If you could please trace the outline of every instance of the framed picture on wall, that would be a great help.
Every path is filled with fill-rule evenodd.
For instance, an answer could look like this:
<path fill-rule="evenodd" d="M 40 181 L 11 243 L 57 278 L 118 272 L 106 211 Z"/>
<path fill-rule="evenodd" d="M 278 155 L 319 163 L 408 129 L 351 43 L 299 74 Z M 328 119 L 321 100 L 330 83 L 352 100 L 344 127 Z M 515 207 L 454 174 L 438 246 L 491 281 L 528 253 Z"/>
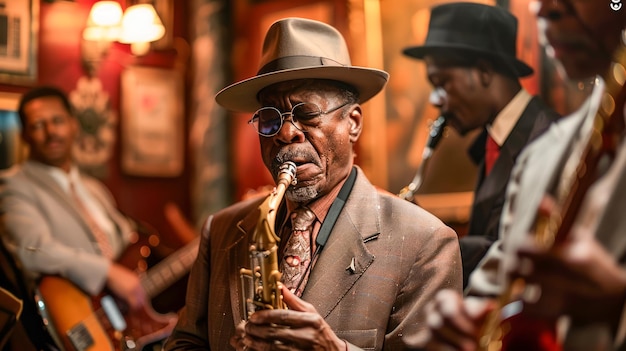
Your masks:
<path fill-rule="evenodd" d="M 157 68 L 130 66 L 122 72 L 121 81 L 121 118 L 122 136 L 121 145 L 122 149 L 121 160 L 122 170 L 128 175 L 159 177 L 174 177 L 180 175 L 183 169 L 184 154 L 183 150 L 184 128 L 183 105 L 184 100 L 182 78 L 179 72 L 174 70 Z"/>
<path fill-rule="evenodd" d="M 11 84 L 32 84 L 36 82 L 37 78 L 37 42 L 39 23 L 39 0 L 2 0 L 0 3 L 0 82 Z"/>
<path fill-rule="evenodd" d="M 23 154 L 20 141 L 20 134 L 21 128 L 17 112 L 19 101 L 21 94 L 14 93 L 0 92 L 0 173 L 5 170 L 22 161 L 24 155 Z"/>

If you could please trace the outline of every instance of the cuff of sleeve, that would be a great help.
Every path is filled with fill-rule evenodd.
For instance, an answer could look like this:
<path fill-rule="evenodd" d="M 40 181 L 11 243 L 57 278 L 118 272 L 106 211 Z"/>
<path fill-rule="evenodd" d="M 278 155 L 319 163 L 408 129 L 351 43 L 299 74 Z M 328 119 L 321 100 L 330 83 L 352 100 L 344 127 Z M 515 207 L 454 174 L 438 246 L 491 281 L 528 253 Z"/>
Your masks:
<path fill-rule="evenodd" d="M 90 268 L 86 270 L 72 271 L 68 272 L 68 278 L 92 296 L 98 295 L 102 291 L 105 286 L 109 269 L 112 263 L 110 260 L 100 256 L 94 256 L 93 260 L 88 263 Z"/>

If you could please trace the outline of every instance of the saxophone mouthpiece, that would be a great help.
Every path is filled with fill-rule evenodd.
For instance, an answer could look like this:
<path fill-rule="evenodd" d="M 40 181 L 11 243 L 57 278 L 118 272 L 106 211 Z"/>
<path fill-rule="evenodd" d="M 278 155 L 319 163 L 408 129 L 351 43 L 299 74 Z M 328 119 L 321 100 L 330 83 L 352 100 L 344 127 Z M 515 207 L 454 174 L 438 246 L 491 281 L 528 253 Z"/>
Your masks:
<path fill-rule="evenodd" d="M 280 184 L 281 180 L 286 180 L 286 185 L 297 185 L 296 173 L 297 167 L 295 163 L 291 161 L 286 161 L 279 167 L 278 181 Z"/>

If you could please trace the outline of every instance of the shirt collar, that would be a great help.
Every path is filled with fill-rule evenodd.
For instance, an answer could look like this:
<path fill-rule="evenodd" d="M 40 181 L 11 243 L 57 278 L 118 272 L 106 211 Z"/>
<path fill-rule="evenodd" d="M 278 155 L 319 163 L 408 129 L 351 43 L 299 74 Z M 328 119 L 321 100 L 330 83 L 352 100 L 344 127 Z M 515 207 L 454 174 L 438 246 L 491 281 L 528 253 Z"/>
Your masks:
<path fill-rule="evenodd" d="M 43 164 L 42 165 L 44 169 L 62 189 L 64 192 L 69 193 L 70 189 L 70 182 L 75 184 L 80 183 L 80 178 L 78 169 L 76 166 L 72 165 L 68 174 L 63 169 L 56 167 Z"/>
<path fill-rule="evenodd" d="M 526 108 L 532 97 L 523 87 L 514 97 L 498 114 L 492 123 L 486 127 L 487 131 L 491 137 L 500 147 L 503 144 Z"/>
<path fill-rule="evenodd" d="M 341 189 L 348 178 L 347 175 L 343 180 L 338 183 L 330 192 L 325 195 L 314 200 L 306 205 L 315 215 L 317 220 L 321 223 L 323 223 L 328 212 L 333 202 L 338 195 Z M 293 203 L 287 200 L 287 208 L 290 213 L 300 205 L 297 203 Z"/>

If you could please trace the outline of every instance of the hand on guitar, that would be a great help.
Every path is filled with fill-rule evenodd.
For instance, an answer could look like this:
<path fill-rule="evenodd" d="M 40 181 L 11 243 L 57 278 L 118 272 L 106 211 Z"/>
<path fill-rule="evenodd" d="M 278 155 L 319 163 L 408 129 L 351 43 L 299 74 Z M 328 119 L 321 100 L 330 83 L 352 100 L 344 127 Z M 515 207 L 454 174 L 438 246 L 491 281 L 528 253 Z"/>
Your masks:
<path fill-rule="evenodd" d="M 252 314 L 245 326 L 245 334 L 238 344 L 246 346 L 237 350 L 272 350 L 276 349 L 285 350 L 289 349 L 308 350 L 335 350 L 342 351 L 346 349 L 346 343 L 337 336 L 323 318 L 312 305 L 302 300 L 283 287 L 282 294 L 288 309 L 259 310 Z M 235 340 L 231 339 L 231 346 Z M 237 327 L 238 333 L 241 327 Z M 277 341 L 282 344 L 277 345 Z"/>
<path fill-rule="evenodd" d="M 139 277 L 136 273 L 121 265 L 113 262 L 110 267 L 107 276 L 107 287 L 118 297 L 125 301 L 132 310 L 136 310 L 145 305 L 147 299 L 145 290 L 141 284 Z"/>
<path fill-rule="evenodd" d="M 478 349 L 478 339 L 482 331 L 481 327 L 490 311 L 494 308 L 491 300 L 474 297 L 464 297 L 452 290 L 442 290 L 436 295 L 434 300 L 427 305 L 427 309 L 429 332 L 429 340 L 425 350 L 433 351 L 444 350 L 455 350 L 472 351 Z"/>
<path fill-rule="evenodd" d="M 626 271 L 619 267 L 615 260 L 598 242 L 592 233 L 584 232 L 574 227 L 574 232 L 567 236 L 567 240 L 546 251 L 533 247 L 524 247 L 518 251 L 519 264 L 517 269 L 512 273 L 513 277 L 523 277 L 527 284 L 538 286 L 540 293 L 526 295 L 524 310 L 527 314 L 541 318 L 552 319 L 564 315 L 569 315 L 573 323 L 584 324 L 600 321 L 609 322 L 616 327 L 622 311 L 626 294 Z M 550 211 L 554 201 L 545 198 L 539 211 Z"/>

